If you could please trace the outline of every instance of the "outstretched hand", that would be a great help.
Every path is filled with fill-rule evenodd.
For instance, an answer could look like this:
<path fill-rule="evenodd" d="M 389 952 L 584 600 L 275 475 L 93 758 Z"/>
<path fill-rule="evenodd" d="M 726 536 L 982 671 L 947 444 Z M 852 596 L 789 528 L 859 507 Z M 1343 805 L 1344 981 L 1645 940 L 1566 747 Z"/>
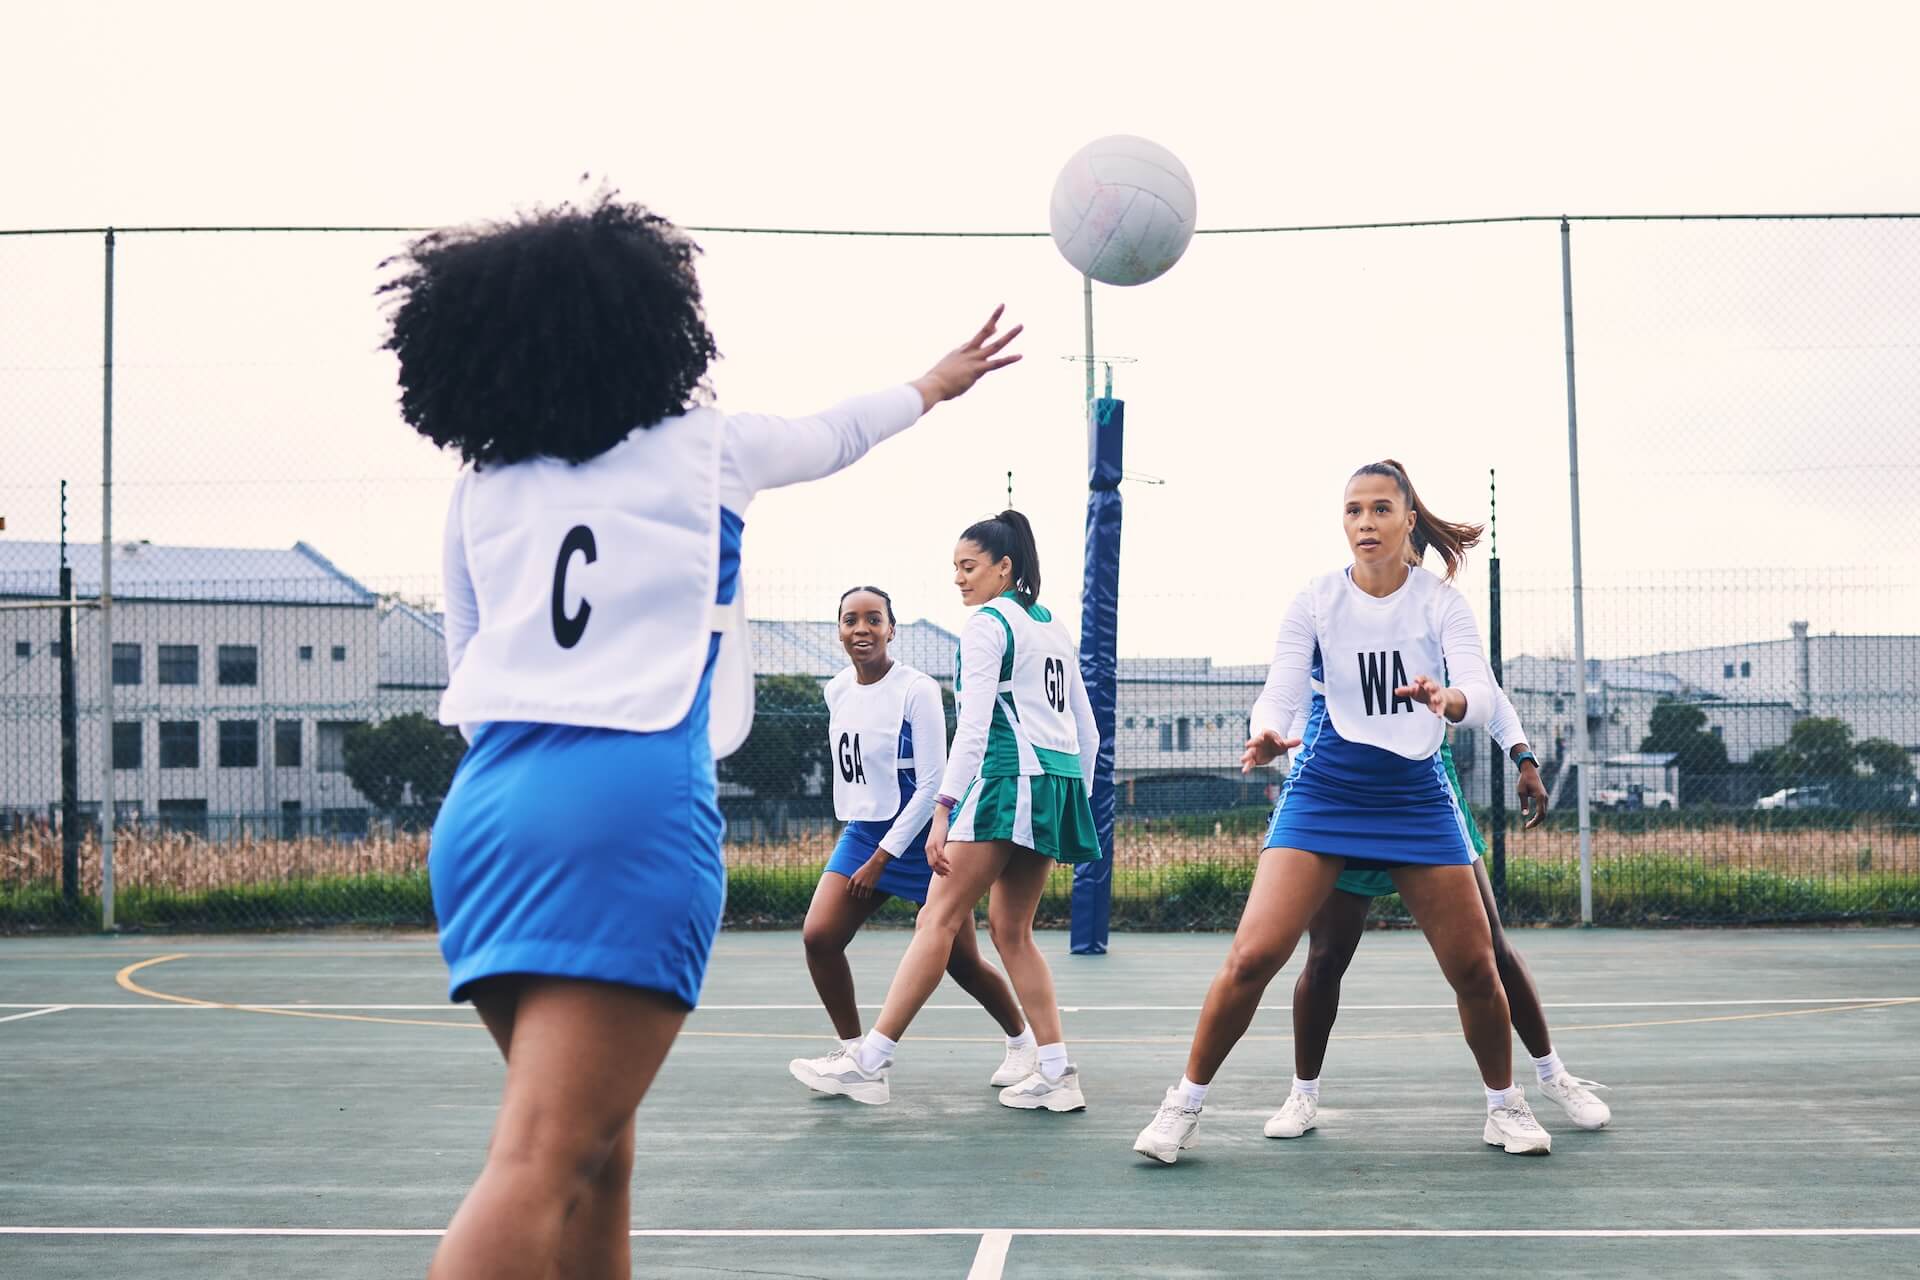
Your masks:
<path fill-rule="evenodd" d="M 1301 739 L 1283 737 L 1276 730 L 1266 730 L 1248 739 L 1241 758 L 1242 773 L 1248 773 L 1255 767 L 1262 766 L 1300 745 Z"/>
<path fill-rule="evenodd" d="M 1464 716 L 1464 697 L 1459 715 L 1450 714 L 1451 689 L 1428 676 L 1423 675 L 1415 678 L 1409 685 L 1396 687 L 1394 691 L 1396 697 L 1403 697 L 1425 705 L 1436 715 L 1448 720 L 1457 720 Z"/>
<path fill-rule="evenodd" d="M 912 384 L 922 393 L 924 409 L 930 409 L 941 401 L 957 398 L 971 388 L 982 376 L 1017 362 L 1022 358 L 1020 354 L 1004 355 L 999 354 L 1023 331 L 1024 325 L 1017 325 L 1003 334 L 995 334 L 1005 307 L 997 306 L 986 322 L 966 343 L 945 355 L 924 375 Z"/>

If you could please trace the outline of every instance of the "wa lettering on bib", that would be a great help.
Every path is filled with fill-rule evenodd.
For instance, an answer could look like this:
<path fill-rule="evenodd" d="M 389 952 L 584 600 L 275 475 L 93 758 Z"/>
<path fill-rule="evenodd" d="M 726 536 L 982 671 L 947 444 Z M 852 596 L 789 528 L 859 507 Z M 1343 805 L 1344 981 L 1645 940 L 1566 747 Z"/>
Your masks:
<path fill-rule="evenodd" d="M 1444 661 L 1431 575 L 1416 569 L 1400 592 L 1385 600 L 1369 597 L 1354 587 L 1343 570 L 1316 578 L 1311 591 L 1326 703 L 1337 732 L 1345 739 L 1382 748 L 1411 759 L 1424 759 L 1439 751 L 1445 724 L 1423 704 L 1395 692 L 1420 674 L 1443 679 Z"/>
<path fill-rule="evenodd" d="M 886 821 L 898 816 L 902 801 L 898 771 L 914 767 L 914 757 L 898 754 L 909 696 L 918 680 L 931 682 L 931 677 L 897 662 L 884 679 L 872 685 L 860 685 L 851 667 L 831 679 L 824 693 L 829 709 L 829 737 L 836 818 L 845 821 Z"/>

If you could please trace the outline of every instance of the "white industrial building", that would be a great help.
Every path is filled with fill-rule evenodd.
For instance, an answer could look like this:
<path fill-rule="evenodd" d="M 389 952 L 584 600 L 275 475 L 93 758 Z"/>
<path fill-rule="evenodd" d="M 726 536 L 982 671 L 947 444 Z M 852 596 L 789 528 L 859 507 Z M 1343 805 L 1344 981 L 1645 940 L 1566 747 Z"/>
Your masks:
<path fill-rule="evenodd" d="M 440 617 L 372 591 L 304 542 L 288 550 L 165 547 L 129 542 L 114 551 L 114 796 L 121 820 L 146 820 L 223 833 L 239 828 L 357 832 L 367 828 L 370 806 L 345 776 L 342 745 L 351 726 L 411 711 L 432 715 L 447 677 Z M 1858 738 L 1881 737 L 1920 751 L 1920 636 L 1814 636 L 1803 622 L 1782 639 L 1589 662 L 1588 724 L 1598 786 L 1638 784 L 1650 791 L 1678 789 L 1671 762 L 1638 754 L 1655 706 L 1664 698 L 1698 706 L 1736 765 L 1785 740 L 1795 720 L 1810 715 L 1843 718 Z M 1238 766 L 1247 713 L 1266 675 L 1264 665 L 1218 666 L 1203 657 L 1119 661 L 1115 752 L 1120 804 L 1139 811 L 1221 808 L 1270 800 L 1274 773 L 1242 779 Z M 0 717 L 7 747 L 0 757 L 0 827 L 46 818 L 60 798 L 59 609 L 0 607 Z M 1570 660 L 1520 655 L 1505 663 L 1505 683 L 1544 764 L 1570 760 L 1575 736 L 1575 668 Z M 753 643 L 759 671 L 826 679 L 846 665 L 832 621 L 754 620 Z M 84 812 L 97 815 L 100 795 L 100 677 L 97 611 L 82 608 L 75 623 L 78 789 Z M 57 545 L 0 540 L 0 604 L 44 603 L 58 596 Z M 893 653 L 950 686 L 958 637 L 933 623 L 917 621 L 900 624 Z M 1456 757 L 1473 801 L 1488 800 L 1489 755 L 1484 735 L 1464 730 L 1456 737 Z M 98 548 L 70 549 L 77 599 L 98 597 Z"/>

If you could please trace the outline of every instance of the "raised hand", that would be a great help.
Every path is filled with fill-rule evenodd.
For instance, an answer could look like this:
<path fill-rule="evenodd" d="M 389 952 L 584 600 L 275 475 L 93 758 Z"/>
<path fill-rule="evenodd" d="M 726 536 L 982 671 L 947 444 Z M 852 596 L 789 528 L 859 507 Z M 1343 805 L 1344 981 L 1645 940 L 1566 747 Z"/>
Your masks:
<path fill-rule="evenodd" d="M 1543 822 L 1549 805 L 1549 795 L 1537 768 L 1530 761 L 1521 764 L 1516 789 L 1525 820 L 1523 829 L 1534 829 Z"/>
<path fill-rule="evenodd" d="M 1241 758 L 1242 773 L 1248 773 L 1255 767 L 1262 766 L 1300 745 L 1301 739 L 1283 737 L 1276 730 L 1266 730 L 1248 739 Z"/>
<path fill-rule="evenodd" d="M 912 384 L 921 391 L 924 407 L 930 409 L 941 401 L 957 398 L 971 388 L 982 376 L 1017 362 L 1022 358 L 1020 354 L 1004 355 L 999 354 L 1023 331 L 1024 325 L 1017 325 L 1003 334 L 995 335 L 1004 310 L 1003 305 L 997 306 L 986 322 L 966 343 L 943 356 L 928 372 Z"/>

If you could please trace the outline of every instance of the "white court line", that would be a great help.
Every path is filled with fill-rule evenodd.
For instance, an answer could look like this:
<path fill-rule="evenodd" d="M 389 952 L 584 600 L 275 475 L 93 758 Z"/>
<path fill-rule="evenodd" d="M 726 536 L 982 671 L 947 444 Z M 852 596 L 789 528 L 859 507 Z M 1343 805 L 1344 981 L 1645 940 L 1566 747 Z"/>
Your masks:
<path fill-rule="evenodd" d="M 967 1280 L 1002 1280 L 1005 1264 L 1012 1240 L 1012 1234 L 1008 1231 L 988 1231 L 983 1235 L 967 1276 Z"/>
<path fill-rule="evenodd" d="M 1548 1002 L 1545 1009 L 1680 1008 L 1841 1005 L 1920 1001 L 1920 995 L 1867 995 L 1851 997 Z M 23 1009 L 41 1012 L 76 1011 L 149 1010 L 207 1011 L 228 1008 L 226 1004 L 191 1005 L 149 1001 L 70 1003 L 50 1006 L 43 1002 L 0 1002 L 0 1009 Z M 260 1010 L 371 1011 L 455 1011 L 464 1007 L 450 1002 L 425 1003 L 245 1003 L 242 1008 Z M 1061 1005 L 1061 1013 L 1199 1012 L 1201 1005 Z M 819 1012 L 819 1003 L 788 1004 L 702 1004 L 695 1012 Z M 1342 1012 L 1387 1011 L 1456 1011 L 1454 1003 L 1424 1004 L 1342 1004 Z M 924 1011 L 979 1012 L 978 1004 L 926 1004 Z M 1290 1006 L 1266 1003 L 1263 1010 L 1284 1011 Z M 880 1010 L 880 1004 L 861 1004 L 860 1009 Z"/>
<path fill-rule="evenodd" d="M 5 1023 L 18 1021 L 64 1011 L 72 1006 L 54 1005 L 53 1006 L 35 1007 L 28 1012 L 20 1013 L 0 1018 L 0 1023 Z M 11 1005 L 3 1007 L 16 1007 Z"/>
<path fill-rule="evenodd" d="M 733 1239 L 867 1238 L 981 1236 L 984 1249 L 990 1237 L 1071 1238 L 1270 1239 L 1688 1239 L 1893 1238 L 1920 1237 L 1920 1226 L 1894 1227 L 1716 1228 L 1588 1228 L 1541 1229 L 1339 1228 L 1208 1229 L 1107 1227 L 993 1228 L 970 1227 L 741 1229 L 633 1229 L 632 1238 Z M 444 1229 L 253 1227 L 0 1226 L 0 1236 L 72 1237 L 319 1238 L 432 1238 L 444 1235 Z"/>

